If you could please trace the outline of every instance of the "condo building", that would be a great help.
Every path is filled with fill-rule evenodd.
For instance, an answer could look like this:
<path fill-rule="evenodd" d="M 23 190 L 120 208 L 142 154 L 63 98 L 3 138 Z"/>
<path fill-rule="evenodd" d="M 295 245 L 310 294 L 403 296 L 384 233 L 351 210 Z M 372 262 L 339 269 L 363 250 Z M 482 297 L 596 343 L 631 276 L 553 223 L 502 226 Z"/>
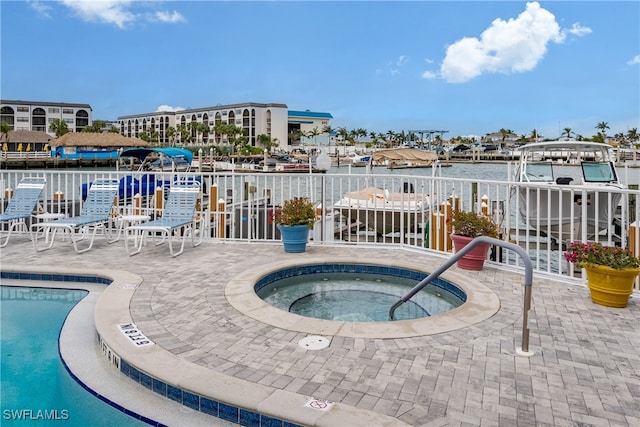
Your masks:
<path fill-rule="evenodd" d="M 12 100 L 0 100 L 0 121 L 8 124 L 15 131 L 36 131 L 45 132 L 54 137 L 56 133 L 50 129 L 50 125 L 55 119 L 59 119 L 66 123 L 69 131 L 74 132 L 81 132 L 84 128 L 92 123 L 92 107 L 88 104 L 81 104 L 58 102 L 47 102 Z"/>
<path fill-rule="evenodd" d="M 307 144 L 322 145 L 328 143 L 329 135 L 322 133 L 333 117 L 328 113 L 305 111 L 289 111 L 286 104 L 274 103 L 259 103 L 250 102 L 172 111 L 162 111 L 117 117 L 117 127 L 122 135 L 130 137 L 140 137 L 143 132 L 153 142 L 164 145 L 180 142 L 187 145 L 227 145 L 230 139 L 239 136 L 245 137 L 248 144 L 252 146 L 260 146 L 258 136 L 267 135 L 281 149 Z M 239 135 L 231 135 L 223 131 L 218 131 L 220 124 L 236 126 Z"/>
<path fill-rule="evenodd" d="M 328 145 L 330 135 L 324 132 L 333 117 L 330 113 L 288 110 L 287 104 L 247 102 L 243 103 L 197 108 L 192 108 L 175 111 L 163 111 L 121 116 L 114 122 L 107 122 L 108 126 L 114 125 L 120 134 L 127 137 L 141 138 L 160 145 L 227 145 L 233 137 L 244 136 L 249 145 L 261 147 L 259 135 L 269 136 L 277 149 L 287 149 L 308 145 Z M 0 121 L 8 124 L 13 131 L 40 131 L 55 137 L 55 131 L 50 128 L 54 119 L 59 119 L 66 123 L 70 132 L 82 132 L 84 128 L 93 124 L 92 109 L 89 104 L 83 104 L 14 100 L 0 100 L 1 106 Z M 234 125 L 239 134 L 230 134 L 219 125 Z"/>

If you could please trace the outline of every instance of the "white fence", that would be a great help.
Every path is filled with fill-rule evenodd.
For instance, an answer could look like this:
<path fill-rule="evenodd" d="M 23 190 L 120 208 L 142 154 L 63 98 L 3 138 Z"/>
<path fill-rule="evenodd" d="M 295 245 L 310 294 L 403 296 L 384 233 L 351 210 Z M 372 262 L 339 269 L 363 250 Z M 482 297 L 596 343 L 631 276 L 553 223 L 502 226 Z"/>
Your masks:
<path fill-rule="evenodd" d="M 289 198 L 308 197 L 318 205 L 319 218 L 312 233 L 312 244 L 398 245 L 420 251 L 452 252 L 450 219 L 452 208 L 485 212 L 501 226 L 503 239 L 516 243 L 528 252 L 537 271 L 562 276 L 579 276 L 581 271 L 565 261 L 563 254 L 563 243 L 576 240 L 600 241 L 604 244 L 629 247 L 640 255 L 640 228 L 633 226 L 640 213 L 638 203 L 639 191 L 612 187 L 569 186 L 551 189 L 548 184 L 522 184 L 500 181 L 486 181 L 430 176 L 359 174 L 331 174 L 225 173 L 179 173 L 202 182 L 203 189 L 198 213 L 206 218 L 205 238 L 251 242 L 279 239 L 279 233 L 272 221 L 273 208 Z M 47 182 L 41 212 L 76 215 L 80 212 L 83 186 L 99 178 L 121 178 L 121 193 L 118 209 L 128 213 L 139 210 L 152 216 L 160 212 L 165 189 L 177 176 L 171 173 L 142 174 L 137 172 L 113 171 L 22 170 L 18 171 L 3 171 L 0 180 L 0 200 L 4 206 L 12 188 L 25 176 L 46 176 Z M 552 221 L 544 224 L 540 217 L 558 215 L 552 212 L 556 206 L 567 206 L 563 215 L 582 219 L 566 226 L 558 234 Z M 495 247 L 489 257 L 492 262 L 519 268 L 521 263 L 517 255 Z M 344 198 L 345 194 L 363 190 L 364 199 Z M 590 196 L 596 190 L 599 197 Z"/>

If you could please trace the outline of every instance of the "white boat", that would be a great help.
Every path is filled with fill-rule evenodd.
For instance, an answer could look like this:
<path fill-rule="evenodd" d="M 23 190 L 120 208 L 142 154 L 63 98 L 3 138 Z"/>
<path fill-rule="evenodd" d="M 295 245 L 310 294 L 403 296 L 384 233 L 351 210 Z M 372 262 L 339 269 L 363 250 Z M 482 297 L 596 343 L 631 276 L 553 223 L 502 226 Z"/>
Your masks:
<path fill-rule="evenodd" d="M 137 164 L 137 171 L 149 171 L 160 172 L 164 171 L 183 172 L 187 172 L 191 170 L 193 159 L 193 153 L 186 149 L 169 147 L 165 148 L 133 148 L 127 149 L 121 152 L 119 158 L 119 167 L 134 169 Z"/>
<path fill-rule="evenodd" d="M 520 148 L 520 159 L 516 170 L 515 181 L 524 184 L 518 187 L 518 203 L 520 216 L 527 226 L 535 229 L 543 236 L 547 236 L 557 243 L 567 242 L 572 240 L 593 239 L 599 234 L 613 230 L 615 217 L 622 198 L 622 186 L 615 168 L 613 148 L 606 144 L 579 141 L 568 139 L 564 140 L 526 144 Z"/>
<path fill-rule="evenodd" d="M 421 168 L 430 167 L 438 160 L 438 154 L 434 151 L 429 151 L 412 148 L 399 148 L 395 149 L 379 150 L 373 153 L 372 158 L 373 165 L 384 165 L 391 169 Z"/>
<path fill-rule="evenodd" d="M 351 165 L 354 167 L 365 167 L 370 164 L 371 160 L 371 156 L 369 155 L 364 155 L 360 156 L 355 156 L 352 158 Z"/>
<path fill-rule="evenodd" d="M 430 208 L 429 196 L 413 193 L 410 183 L 405 183 L 404 188 L 399 192 L 392 192 L 388 190 L 376 187 L 369 187 L 359 190 L 346 193 L 334 206 L 340 213 L 342 218 L 350 225 L 356 225 L 362 228 L 375 231 L 377 235 L 385 235 L 391 233 L 409 231 L 421 226 L 427 221 Z"/>

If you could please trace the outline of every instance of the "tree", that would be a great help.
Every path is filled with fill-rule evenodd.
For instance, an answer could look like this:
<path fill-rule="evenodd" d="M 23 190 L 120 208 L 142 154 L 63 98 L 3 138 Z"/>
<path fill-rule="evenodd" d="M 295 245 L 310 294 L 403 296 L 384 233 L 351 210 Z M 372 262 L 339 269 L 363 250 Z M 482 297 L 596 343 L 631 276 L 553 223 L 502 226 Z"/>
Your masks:
<path fill-rule="evenodd" d="M 207 140 L 208 142 L 208 137 L 210 130 L 210 128 L 208 124 L 202 123 L 198 123 L 196 127 L 197 132 L 199 132 L 201 136 L 201 142 L 204 143 L 204 139 L 206 135 L 207 136 Z"/>
<path fill-rule="evenodd" d="M 138 134 L 138 138 L 146 142 L 150 142 L 151 140 L 151 138 L 148 132 L 146 130 L 144 131 L 143 131 Z"/>
<path fill-rule="evenodd" d="M 531 136 L 530 137 L 534 142 L 539 140 L 537 139 L 541 138 L 541 136 L 537 130 L 535 129 L 534 128 L 531 132 Z"/>
<path fill-rule="evenodd" d="M 331 142 L 332 134 L 335 133 L 335 129 L 334 129 L 329 125 L 324 125 L 322 129 L 322 134 L 327 134 L 328 138 L 327 137 L 328 145 L 329 147 L 331 144 Z"/>
<path fill-rule="evenodd" d="M 102 133 L 104 128 L 106 127 L 106 121 L 102 120 L 94 120 L 91 125 L 89 125 L 84 128 L 83 128 L 82 132 L 91 133 Z"/>
<path fill-rule="evenodd" d="M 603 139 L 606 139 L 606 130 L 609 129 L 608 122 L 601 122 L 597 124 L 595 128 L 599 129 L 603 137 Z"/>
<path fill-rule="evenodd" d="M 349 133 L 346 127 L 340 127 L 336 132 L 336 134 L 343 145 L 346 145 Z"/>
<path fill-rule="evenodd" d="M 177 126 L 176 130 L 179 135 L 179 142 L 182 144 L 190 140 L 190 136 L 189 131 L 187 127 L 184 123 L 182 123 Z"/>
<path fill-rule="evenodd" d="M 575 134 L 575 132 L 572 132 L 571 128 L 567 127 L 563 129 L 563 131 L 560 136 L 562 136 L 561 137 L 566 135 L 567 138 L 571 138 L 572 134 Z"/>
<path fill-rule="evenodd" d="M 261 134 L 257 136 L 257 140 L 270 154 L 271 152 L 273 147 L 277 146 L 277 138 L 273 139 L 270 135 L 265 134 Z"/>
<path fill-rule="evenodd" d="M 9 140 L 9 133 L 12 129 L 12 126 L 5 122 L 1 122 L 0 125 L 0 132 L 4 137 L 5 141 L 8 146 Z"/>
<path fill-rule="evenodd" d="M 49 127 L 49 130 L 55 133 L 56 138 L 57 138 L 69 132 L 69 130 L 67 124 L 61 119 L 53 119 Z"/>
<path fill-rule="evenodd" d="M 312 130 L 307 133 L 307 136 L 312 137 L 313 137 L 314 141 L 314 145 L 317 145 L 316 137 L 321 134 L 321 131 L 317 128 L 319 127 L 314 127 Z"/>
<path fill-rule="evenodd" d="M 501 135 L 501 148 L 504 146 L 506 138 L 513 133 L 513 131 L 509 129 L 500 128 L 499 132 Z"/>
<path fill-rule="evenodd" d="M 149 138 L 150 136 L 150 141 L 154 141 L 158 147 L 160 144 L 160 134 L 155 128 L 151 127 L 150 126 Z"/>
<path fill-rule="evenodd" d="M 176 128 L 169 126 L 166 131 L 166 136 L 169 140 L 171 143 L 171 145 L 174 145 L 174 139 L 177 132 Z"/>
<path fill-rule="evenodd" d="M 633 144 L 637 143 L 639 139 L 638 131 L 637 128 L 631 128 L 627 133 L 627 138 L 630 143 Z"/>

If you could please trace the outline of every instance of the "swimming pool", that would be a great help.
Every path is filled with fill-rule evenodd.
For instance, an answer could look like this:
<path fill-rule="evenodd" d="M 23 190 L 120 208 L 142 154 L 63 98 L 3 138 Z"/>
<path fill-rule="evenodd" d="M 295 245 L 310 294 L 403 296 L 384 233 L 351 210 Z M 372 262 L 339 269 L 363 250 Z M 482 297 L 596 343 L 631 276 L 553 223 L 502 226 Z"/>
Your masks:
<path fill-rule="evenodd" d="M 389 321 L 389 309 L 421 280 L 426 277 L 427 273 L 393 267 L 369 265 L 339 264 L 323 264 L 314 266 L 297 267 L 275 271 L 260 280 L 255 287 L 257 295 L 268 303 L 283 310 L 303 316 L 320 319 L 359 322 L 380 322 Z M 466 301 L 466 294 L 452 283 L 442 279 L 436 279 L 399 308 L 394 315 L 396 320 L 416 319 L 443 313 L 458 307 Z"/>
<path fill-rule="evenodd" d="M 42 425 L 57 424 L 76 427 L 93 426 L 142 426 L 148 424 L 123 413 L 89 393 L 69 375 L 58 354 L 58 338 L 62 326 L 70 310 L 89 293 L 82 290 L 35 288 L 8 286 L 3 283 L 1 289 L 1 364 L 2 374 L 1 391 L 2 399 L 1 406 L 2 422 L 38 422 Z"/>

